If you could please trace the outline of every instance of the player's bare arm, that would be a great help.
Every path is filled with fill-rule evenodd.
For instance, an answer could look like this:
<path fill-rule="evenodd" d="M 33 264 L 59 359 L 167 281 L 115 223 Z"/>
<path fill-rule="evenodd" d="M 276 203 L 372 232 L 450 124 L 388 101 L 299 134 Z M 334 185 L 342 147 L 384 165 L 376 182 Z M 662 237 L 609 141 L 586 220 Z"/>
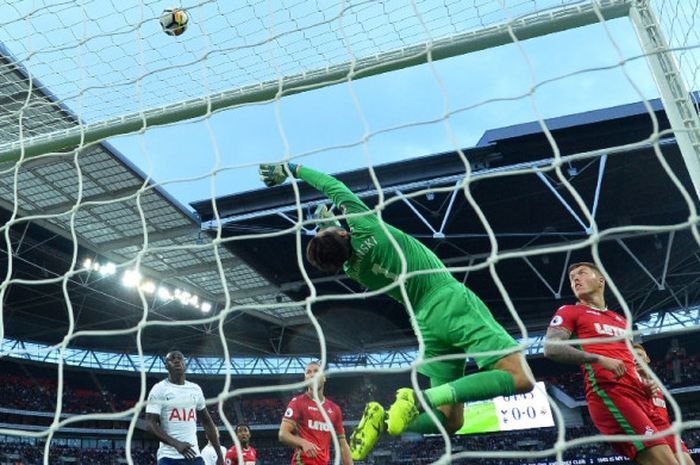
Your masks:
<path fill-rule="evenodd" d="M 207 409 L 205 408 L 197 411 L 197 416 L 201 421 L 207 438 L 212 445 L 217 455 L 217 465 L 224 465 L 225 461 L 221 451 L 221 447 L 216 427 Z"/>
<path fill-rule="evenodd" d="M 600 357 L 599 355 L 585 352 L 570 345 L 552 343 L 556 341 L 564 341 L 569 340 L 571 336 L 571 332 L 565 328 L 557 327 L 549 327 L 545 336 L 544 349 L 544 355 L 548 358 L 560 363 L 581 365 L 583 363 L 597 363 Z"/>
<path fill-rule="evenodd" d="M 283 419 L 281 423 L 278 435 L 279 441 L 288 446 L 295 448 L 299 448 L 303 450 L 304 454 L 312 458 L 316 456 L 320 449 L 317 445 L 296 435 L 295 433 L 296 427 L 295 423 L 287 419 Z"/>
<path fill-rule="evenodd" d="M 345 437 L 341 437 L 339 440 L 340 449 L 341 457 L 341 461 L 343 465 L 353 465 L 353 461 L 349 445 Z"/>
<path fill-rule="evenodd" d="M 146 413 L 146 418 L 145 418 L 149 431 L 160 441 L 173 447 L 186 458 L 193 460 L 198 456 L 192 448 L 193 445 L 185 442 L 179 441 L 166 433 L 162 428 L 160 424 L 160 418 L 158 415 L 151 413 Z"/>
<path fill-rule="evenodd" d="M 640 360 L 639 360 L 635 359 L 635 366 L 640 379 L 648 396 L 654 398 L 661 389 L 651 376 L 650 369 L 648 365 L 651 361 L 643 346 L 637 343 L 633 343 L 633 347 Z M 641 359 L 644 364 L 639 363 Z"/>
<path fill-rule="evenodd" d="M 659 385 L 651 378 L 646 378 L 640 377 L 643 386 L 646 394 L 651 398 L 655 397 L 661 389 Z"/>
<path fill-rule="evenodd" d="M 559 363 L 580 365 L 586 363 L 597 363 L 605 369 L 614 373 L 619 378 L 627 371 L 623 361 L 608 357 L 583 351 L 570 345 L 552 343 L 556 341 L 565 341 L 570 339 L 571 333 L 567 329 L 559 327 L 549 327 L 545 336 L 544 351 L 544 356 Z"/>
<path fill-rule="evenodd" d="M 644 387 L 646 393 L 650 398 L 654 398 L 661 389 L 654 379 L 650 375 L 648 371 L 639 365 L 636 365 L 637 373 L 641 382 Z"/>

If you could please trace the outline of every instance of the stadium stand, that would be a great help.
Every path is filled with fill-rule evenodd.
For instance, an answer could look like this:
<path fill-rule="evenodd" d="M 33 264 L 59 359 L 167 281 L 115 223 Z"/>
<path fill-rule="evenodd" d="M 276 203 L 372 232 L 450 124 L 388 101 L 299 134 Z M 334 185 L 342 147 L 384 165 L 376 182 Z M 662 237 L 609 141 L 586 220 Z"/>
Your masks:
<path fill-rule="evenodd" d="M 511 450 L 536 450 L 545 447 L 552 447 L 556 439 L 556 428 L 545 428 L 537 430 L 457 437 L 452 440 L 453 451 L 493 451 L 502 450 L 507 447 Z M 397 463 L 423 465 L 436 460 L 444 450 L 442 439 L 437 437 L 411 442 L 383 440 L 378 447 L 383 452 L 365 463 L 371 464 Z M 65 463 L 107 465 L 119 465 L 125 463 L 125 450 L 121 448 L 74 447 L 61 445 L 51 446 L 50 463 Z M 27 465 L 40 464 L 43 451 L 43 442 L 35 444 L 0 443 L 0 463 L 6 463 Z M 616 456 L 606 443 L 595 443 L 584 446 L 567 449 L 564 455 L 566 460 L 585 460 L 579 463 L 601 463 L 600 458 L 612 458 Z M 260 462 L 267 465 L 288 464 L 291 455 L 288 448 L 280 446 L 268 437 L 255 443 Z M 132 448 L 131 453 L 135 465 L 149 464 L 153 462 L 154 449 Z M 567 428 L 567 439 L 596 435 L 596 431 L 592 426 L 575 428 Z M 700 431 L 694 430 L 684 433 L 684 439 L 691 450 L 700 448 Z M 533 463 L 523 460 L 491 459 L 479 459 L 479 464 L 494 465 Z M 469 463 L 467 459 L 455 463 Z"/>
<path fill-rule="evenodd" d="M 650 367 L 654 372 L 663 382 L 667 388 L 673 388 L 687 386 L 700 385 L 700 354 L 677 354 L 665 357 L 665 359 L 651 360 Z M 574 399 L 581 400 L 584 398 L 583 384 L 581 382 L 581 373 L 577 371 L 575 372 L 568 372 L 548 377 L 545 379 L 550 383 L 560 388 Z"/>
<path fill-rule="evenodd" d="M 2 360 L 0 367 L 0 424 L 6 427 L 36 431 L 44 429 L 54 420 L 56 385 L 55 367 Z M 121 465 L 125 463 L 125 433 L 130 417 L 118 421 L 82 421 L 69 425 L 75 429 L 58 432 L 51 444 L 50 463 L 64 464 Z M 63 412 L 69 414 L 122 411 L 133 405 L 138 396 L 138 377 L 110 372 L 91 372 L 84 370 L 67 370 L 63 390 Z M 244 422 L 250 424 L 260 463 L 266 465 L 287 465 L 292 452 L 278 443 L 276 434 L 282 412 L 294 391 L 282 391 L 274 394 L 237 396 L 225 403 L 224 412 L 231 423 Z M 700 359 L 691 337 L 678 337 L 672 345 L 668 338 L 649 341 L 646 345 L 653 360 L 651 366 L 671 390 L 681 406 L 685 419 L 699 419 Z M 406 382 L 407 374 L 382 375 L 368 377 L 331 376 L 328 381 L 328 395 L 344 409 L 347 430 L 351 431 L 360 415 L 364 404 L 370 397 L 388 404 L 396 387 Z M 452 437 L 453 452 L 484 450 L 540 450 L 554 446 L 557 428 L 541 428 L 515 432 Z M 426 464 L 436 460 L 445 449 L 440 437 L 408 437 L 400 440 L 384 438 L 366 463 L 374 465 L 399 464 Z M 0 436 L 0 465 L 37 465 L 42 463 L 44 446 L 42 440 L 28 437 Z M 581 385 L 579 368 L 553 364 L 539 356 L 530 360 L 536 377 L 558 388 L 577 401 L 583 396 L 577 387 Z M 565 450 L 564 458 L 578 464 L 623 463 L 604 442 Z M 131 455 L 136 465 L 153 463 L 157 442 L 138 426 L 131 444 Z M 566 439 L 596 435 L 579 401 L 580 424 L 567 424 Z M 298 377 L 278 377 L 265 380 L 238 377 L 232 389 L 260 383 L 281 384 L 298 381 Z M 477 460 L 480 465 L 511 465 L 554 461 L 551 457 L 539 460 L 493 458 Z M 201 377 L 196 380 L 210 397 L 219 392 L 221 381 L 218 377 Z M 693 453 L 700 450 L 700 430 L 686 430 L 682 435 Z M 217 424 L 222 425 L 216 405 L 209 407 Z M 222 443 L 230 446 L 232 438 L 222 431 Z M 453 463 L 477 463 L 472 459 L 462 459 Z M 161 377 L 148 377 L 149 387 Z"/>
<path fill-rule="evenodd" d="M 13 374 L 0 374 L 0 407 L 30 411 L 53 412 L 56 404 L 56 381 L 44 378 L 29 378 Z M 77 387 L 65 384 L 63 390 L 62 412 L 68 413 L 119 412 L 132 407 L 136 403 L 135 398 L 123 398 L 123 393 Z M 653 360 L 650 366 L 668 388 L 700 385 L 700 354 L 681 354 L 661 360 Z M 286 405 L 285 398 L 257 396 L 245 398 L 240 401 L 240 409 L 243 421 L 253 424 L 276 424 L 279 420 L 279 415 Z M 540 378 L 561 389 L 573 398 L 579 400 L 584 399 L 583 386 L 580 380 L 580 371 L 574 370 Z M 362 395 L 355 392 L 345 392 L 329 396 L 339 404 L 349 418 L 360 412 L 365 400 Z M 392 391 L 389 387 L 379 395 L 379 400 L 385 402 L 391 398 Z M 225 409 L 226 415 L 238 416 L 233 402 L 229 402 Z M 675 364 L 683 367 L 677 374 L 673 368 Z M 218 416 L 218 411 L 212 407 L 212 414 Z"/>

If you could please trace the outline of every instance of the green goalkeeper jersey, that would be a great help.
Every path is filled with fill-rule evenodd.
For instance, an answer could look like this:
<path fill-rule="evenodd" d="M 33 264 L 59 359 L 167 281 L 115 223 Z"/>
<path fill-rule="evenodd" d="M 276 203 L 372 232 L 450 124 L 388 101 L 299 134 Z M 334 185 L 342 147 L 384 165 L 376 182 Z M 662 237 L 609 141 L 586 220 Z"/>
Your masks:
<path fill-rule="evenodd" d="M 363 214 L 359 216 L 350 216 L 346 220 L 350 228 L 353 253 L 344 265 L 344 270 L 347 275 L 371 290 L 376 290 L 392 284 L 401 273 L 401 255 L 405 256 L 407 272 L 422 270 L 432 270 L 432 272 L 416 275 L 406 280 L 405 288 L 414 310 L 424 296 L 446 284 L 458 283 L 437 256 L 418 240 L 385 223 L 383 227 L 378 216 L 340 181 L 326 174 L 301 166 L 296 175 L 318 190 L 324 193 L 346 214 Z M 395 286 L 385 292 L 391 297 L 404 304 L 399 286 Z M 400 252 L 391 242 L 384 229 L 385 227 L 399 246 Z"/>

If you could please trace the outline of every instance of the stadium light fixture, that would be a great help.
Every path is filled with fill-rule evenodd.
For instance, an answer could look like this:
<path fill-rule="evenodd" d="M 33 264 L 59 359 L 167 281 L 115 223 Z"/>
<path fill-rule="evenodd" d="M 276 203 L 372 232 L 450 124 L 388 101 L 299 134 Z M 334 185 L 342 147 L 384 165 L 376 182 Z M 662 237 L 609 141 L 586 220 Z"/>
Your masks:
<path fill-rule="evenodd" d="M 172 295 L 169 289 L 168 289 L 164 287 L 160 287 L 159 286 L 157 295 L 159 299 L 164 300 L 172 300 Z"/>
<path fill-rule="evenodd" d="M 145 294 L 149 294 L 149 295 L 154 293 L 156 289 L 156 286 L 154 282 L 146 280 L 141 283 L 139 287 Z"/>
<path fill-rule="evenodd" d="M 124 286 L 129 287 L 137 287 L 141 281 L 142 277 L 138 271 L 134 270 L 126 270 L 122 276 L 121 282 Z"/>
<path fill-rule="evenodd" d="M 116 274 L 116 266 L 113 262 L 108 262 L 108 263 L 102 266 L 101 267 L 99 271 L 101 275 L 108 276 Z"/>
<path fill-rule="evenodd" d="M 213 306 L 209 303 L 200 301 L 200 297 L 196 294 L 177 288 L 173 290 L 164 285 L 158 285 L 152 280 L 143 278 L 139 271 L 133 269 L 129 269 L 124 271 L 121 277 L 121 283 L 128 288 L 136 288 L 148 295 L 154 295 L 160 300 L 166 302 L 177 300 L 181 305 L 194 308 L 206 313 L 210 312 Z M 87 257 L 82 263 L 84 271 L 94 271 L 103 276 L 115 275 L 117 272 L 117 267 L 112 261 L 105 264 L 101 264 Z"/>
<path fill-rule="evenodd" d="M 103 276 L 108 276 L 116 274 L 116 265 L 111 262 L 105 264 L 101 264 L 87 257 L 83 262 L 83 269 L 97 272 Z"/>

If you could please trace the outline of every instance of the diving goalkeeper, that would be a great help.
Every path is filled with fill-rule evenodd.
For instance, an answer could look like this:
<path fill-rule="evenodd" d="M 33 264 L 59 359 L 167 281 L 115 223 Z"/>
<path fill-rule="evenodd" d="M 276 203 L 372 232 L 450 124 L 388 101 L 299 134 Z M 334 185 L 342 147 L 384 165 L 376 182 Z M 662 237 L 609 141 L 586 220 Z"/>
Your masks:
<path fill-rule="evenodd" d="M 464 359 L 434 361 L 420 366 L 417 370 L 430 378 L 432 387 L 422 392 L 426 401 L 447 431 L 452 434 L 463 426 L 464 402 L 528 392 L 533 388 L 533 378 L 528 366 L 514 339 L 496 322 L 488 308 L 474 293 L 454 278 L 435 254 L 416 239 L 385 223 L 339 180 L 299 164 L 260 164 L 259 171 L 261 180 L 269 187 L 281 184 L 292 174 L 327 195 L 344 214 L 361 214 L 347 218 L 349 232 L 333 220 L 325 207 L 316 212 L 322 230 L 308 243 L 305 256 L 313 266 L 325 272 L 334 273 L 342 270 L 351 278 L 373 291 L 393 284 L 401 273 L 401 256 L 405 257 L 408 272 L 431 270 L 432 272 L 413 276 L 405 281 L 405 288 L 424 342 L 426 359 L 449 354 L 498 352 L 494 355 L 473 357 L 481 371 L 464 377 Z M 379 403 L 371 402 L 366 406 L 362 418 L 350 440 L 350 448 L 354 460 L 363 460 L 368 454 L 385 428 L 392 436 L 407 431 L 422 433 L 438 433 L 437 427 L 427 413 L 419 411 L 420 406 L 411 387 L 397 390 L 395 402 L 388 409 L 385 426 L 385 411 Z M 405 305 L 399 286 L 393 286 L 385 293 Z M 398 245 L 400 252 L 392 245 L 386 230 Z"/>

